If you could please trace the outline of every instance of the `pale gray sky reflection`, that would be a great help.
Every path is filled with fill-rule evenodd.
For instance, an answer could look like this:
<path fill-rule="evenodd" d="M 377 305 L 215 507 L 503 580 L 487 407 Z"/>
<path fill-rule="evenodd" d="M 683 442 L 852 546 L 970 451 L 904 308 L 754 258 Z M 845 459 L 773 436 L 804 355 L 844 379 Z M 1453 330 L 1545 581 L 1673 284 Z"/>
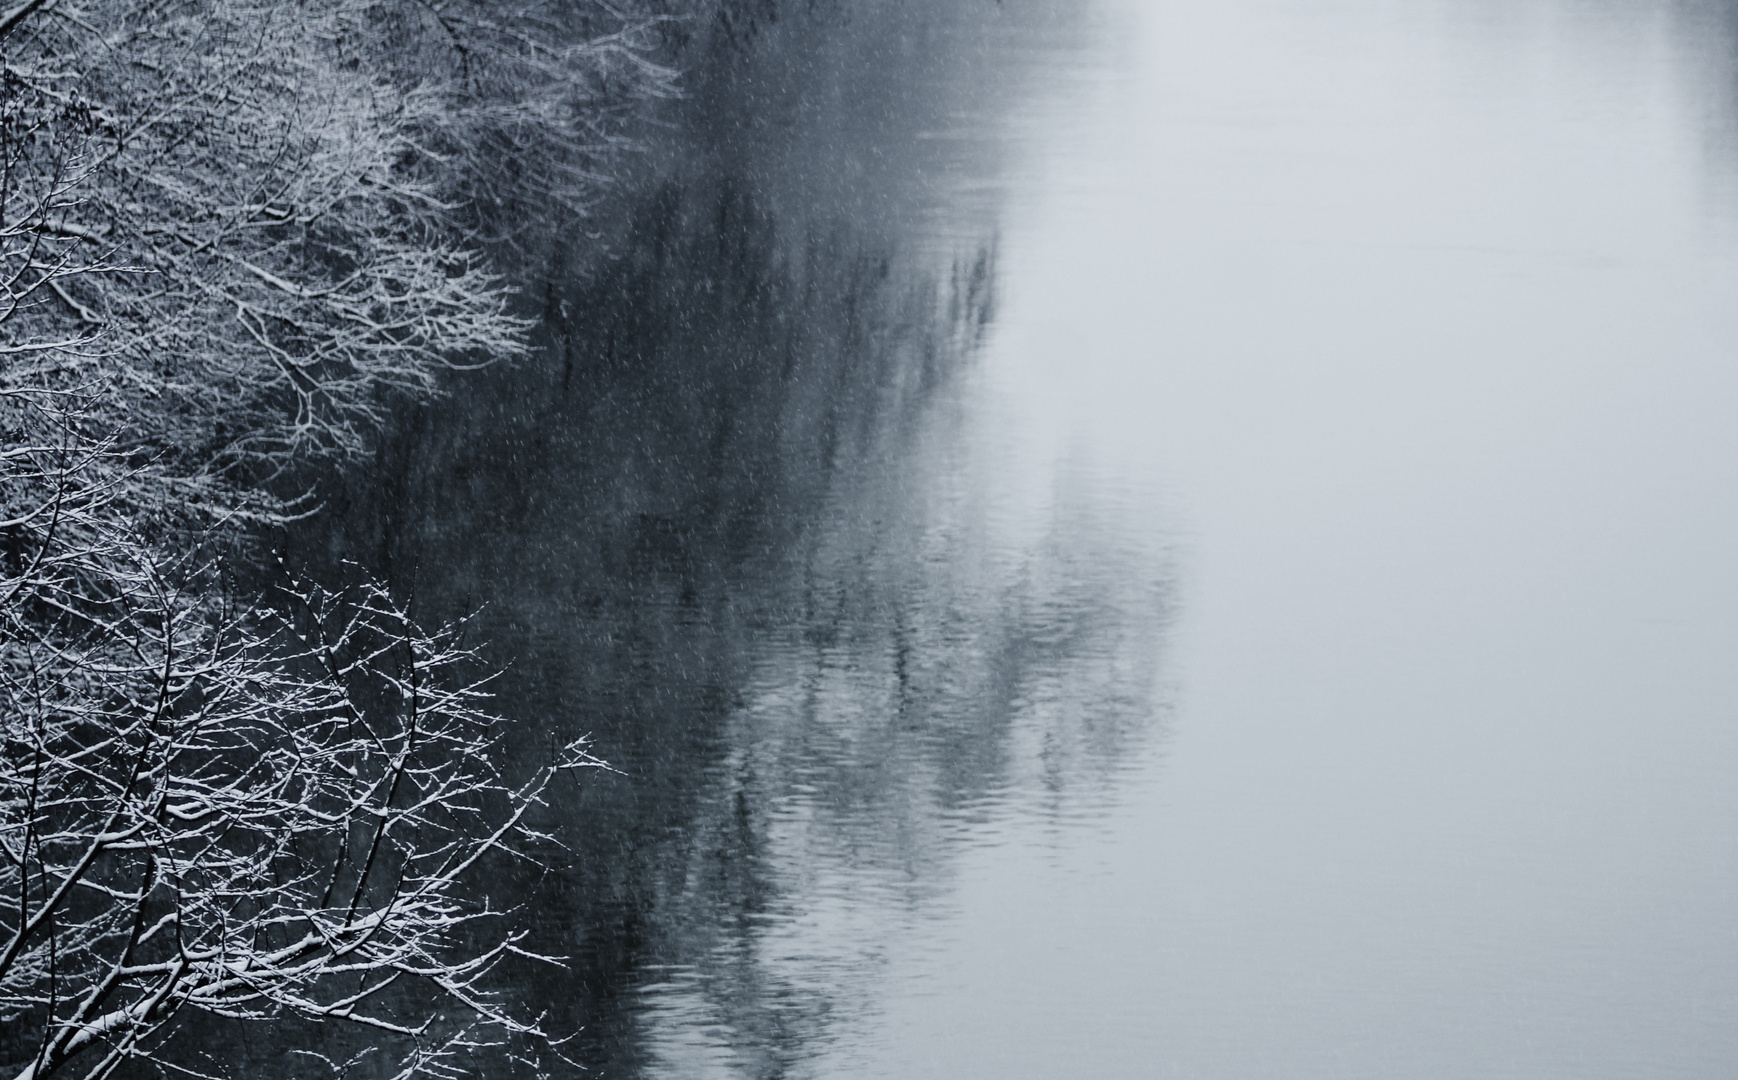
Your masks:
<path fill-rule="evenodd" d="M 1166 493 L 1120 507 L 1183 541 L 1184 596 L 1164 677 L 1180 688 L 1172 734 L 1107 824 L 1060 849 L 1019 817 L 958 859 L 951 913 L 888 947 L 883 1013 L 812 1074 L 829 1077 L 1527 1078 L 1727 1077 L 1738 1064 L 1738 390 L 1738 251 L 1711 133 L 1732 108 L 1731 61 L 1710 43 L 1708 7 L 1662 3 L 1148 0 L 1108 11 L 1103 71 L 1026 118 L 1000 246 L 1001 313 L 971 391 L 1019 443 L 1006 484 L 1045 504 L 1060 460 L 1094 475 L 1101 489 Z"/>

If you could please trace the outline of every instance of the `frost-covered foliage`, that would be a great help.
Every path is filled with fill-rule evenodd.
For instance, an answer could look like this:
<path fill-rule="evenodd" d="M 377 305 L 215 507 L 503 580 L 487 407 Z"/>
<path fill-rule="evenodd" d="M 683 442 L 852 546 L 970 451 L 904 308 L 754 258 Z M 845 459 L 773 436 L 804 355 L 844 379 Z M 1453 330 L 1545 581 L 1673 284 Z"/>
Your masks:
<path fill-rule="evenodd" d="M 490 1040 L 543 1033 L 490 996 L 480 983 L 518 939 L 465 881 L 477 859 L 535 837 L 521 824 L 558 769 L 593 763 L 578 744 L 559 749 L 542 769 L 513 780 L 492 767 L 497 731 L 454 629 L 425 633 L 376 585 L 337 595 L 305 582 L 286 585 L 272 607 L 236 607 L 202 549 L 154 542 L 137 529 L 139 481 L 112 442 L 88 435 L 89 412 L 101 410 L 88 388 L 51 392 L 0 385 L 0 426 L 6 436 L 0 492 L 11 515 L 0 530 L 0 1031 L 0 1061 L 21 1077 L 104 1077 L 139 1059 L 156 1059 L 189 1012 L 243 1020 L 300 1015 L 368 1026 L 401 1051 L 389 1073 L 439 1072 Z M 433 999 L 471 1019 L 438 1022 L 405 1002 Z M 381 993 L 405 979 L 425 984 L 419 997 Z M 224 1075 L 223 1062 L 207 1062 L 201 1074 Z"/>
<path fill-rule="evenodd" d="M 498 960 L 519 950 L 512 929 L 481 926 L 501 916 L 473 898 L 465 875 L 481 857 L 535 837 L 522 823 L 558 768 L 592 763 L 576 745 L 528 777 L 509 782 L 489 764 L 496 736 L 478 683 L 452 678 L 469 657 L 448 632 L 423 633 L 376 587 L 349 598 L 302 586 L 279 615 L 231 611 L 171 584 L 178 577 L 117 538 L 108 554 L 115 576 L 102 591 L 85 580 L 42 589 L 34 601 L 79 609 L 54 641 L 11 633 L 0 666 L 5 728 L 0 760 L 0 893 L 0 1022 L 31 1035 L 17 1077 L 105 1077 L 136 1060 L 157 1058 L 185 1012 L 256 1021 L 296 1015 L 369 1027 L 400 1055 L 383 1071 L 453 1073 L 468 1051 L 505 1037 L 544 1035 L 481 985 Z M 383 991 L 404 979 L 423 980 L 469 1021 L 441 1021 Z M 222 1062 L 213 1060 L 195 1071 L 222 1076 Z"/>
<path fill-rule="evenodd" d="M 479 227 L 500 231 L 498 208 L 509 201 L 546 229 L 548 207 L 577 205 L 589 196 L 594 144 L 608 140 L 602 108 L 586 108 L 634 51 L 628 29 L 599 41 L 561 42 L 562 22 L 489 7 L 343 0 L 332 3 L 135 2 L 46 5 L 5 39 L 4 102 L 0 107 L 0 325 L 37 348 L 99 336 L 103 367 L 121 377 L 124 401 L 149 410 L 155 423 L 134 426 L 136 440 L 183 481 L 255 481 L 314 456 L 356 454 L 381 418 L 384 391 L 430 393 L 440 370 L 522 354 L 527 324 L 510 313 L 510 288 L 481 262 Z M 661 89 L 663 71 L 643 61 L 629 66 L 641 91 Z"/>
<path fill-rule="evenodd" d="M 583 212 L 624 104 L 668 91 L 669 73 L 643 58 L 646 25 L 597 0 L 290 0 L 25 0 L 0 11 L 0 869 L 0 1064 L 23 1077 L 102 1077 L 145 1058 L 167 1067 L 163 1047 L 193 1012 L 242 1020 L 300 1016 L 357 1023 L 404 1042 L 386 1073 L 449 1072 L 475 1044 L 539 1031 L 492 1000 L 479 982 L 517 939 L 463 875 L 479 857 L 511 844 L 556 769 L 590 761 L 570 746 L 537 773 L 511 780 L 492 771 L 493 727 L 452 632 L 425 633 L 375 585 L 343 593 L 291 582 L 267 597 L 239 595 L 223 557 L 242 530 L 307 511 L 309 465 L 360 461 L 395 400 L 438 393 L 445 372 L 523 356 L 529 329 L 507 276 L 524 271 L 523 222 L 547 231 Z M 407 979 L 425 985 L 417 995 L 385 989 Z"/>
<path fill-rule="evenodd" d="M 642 14 L 625 12 L 636 5 L 598 0 L 450 0 L 434 3 L 399 0 L 371 3 L 371 26 L 380 43 L 375 62 L 386 81 L 434 103 L 408 120 L 417 149 L 410 172 L 433 186 L 445 204 L 454 208 L 467 236 L 508 265 L 520 268 L 552 254 L 551 242 L 570 242 L 619 155 L 634 145 L 623 133 L 623 122 L 647 99 L 669 96 L 674 90 L 675 72 L 651 60 L 658 31 L 670 18 L 649 13 L 671 0 L 641 0 Z"/>

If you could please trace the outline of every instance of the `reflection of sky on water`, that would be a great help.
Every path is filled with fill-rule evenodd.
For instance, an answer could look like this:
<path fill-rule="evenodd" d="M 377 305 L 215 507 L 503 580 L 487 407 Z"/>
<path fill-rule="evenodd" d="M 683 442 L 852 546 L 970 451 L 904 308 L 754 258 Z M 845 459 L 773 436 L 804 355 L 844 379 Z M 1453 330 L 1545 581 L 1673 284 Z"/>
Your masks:
<path fill-rule="evenodd" d="M 1130 781 L 1103 826 L 1054 855 L 1010 828 L 1004 849 L 955 864 L 952 920 L 908 943 L 871 1051 L 825 1059 L 824 1076 L 1722 1077 L 1738 1057 L 1738 664 L 1738 363 L 1738 273 L 1719 132 L 1731 114 L 1731 55 L 1711 6 L 1556 2 L 1508 4 L 1156 0 L 1130 5 L 1092 108 L 1053 118 L 1052 141 L 1002 228 L 1000 316 L 980 368 L 1056 453 L 1166 493 L 1185 583 L 1164 670 L 1179 689 L 1163 757 Z"/>
<path fill-rule="evenodd" d="M 622 772 L 563 793 L 552 872 L 527 885 L 541 950 L 573 954 L 572 968 L 526 981 L 603 1077 L 1704 1077 L 1738 1061 L 1738 664 L 1738 263 L 1731 240 L 1732 16 L 1718 3 L 1102 0 L 1096 16 L 1038 0 L 770 5 L 756 1 L 717 39 L 620 237 L 571 284 L 555 367 L 491 373 L 405 441 L 365 545 L 414 581 L 425 610 L 468 611 L 508 670 L 500 685 L 527 752 L 546 729 L 588 731 Z"/>

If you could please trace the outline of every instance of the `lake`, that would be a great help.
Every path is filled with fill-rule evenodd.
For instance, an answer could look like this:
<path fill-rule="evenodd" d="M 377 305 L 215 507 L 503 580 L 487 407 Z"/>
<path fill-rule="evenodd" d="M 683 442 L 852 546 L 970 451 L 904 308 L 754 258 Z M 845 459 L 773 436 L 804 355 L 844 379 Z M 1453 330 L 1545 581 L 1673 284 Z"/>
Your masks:
<path fill-rule="evenodd" d="M 520 984 L 595 1077 L 1718 1078 L 1738 1065 L 1738 265 L 1738 13 L 1712 1 L 883 0 L 869 3 L 728 2 L 685 28 L 686 90 L 547 298 L 544 360 L 479 376 L 408 424 L 346 506 L 341 549 L 385 568 L 429 616 L 476 615 L 520 754 L 585 731 L 616 770 L 561 789 L 546 821 L 563 845 L 521 881 L 538 948 L 572 958 Z"/>

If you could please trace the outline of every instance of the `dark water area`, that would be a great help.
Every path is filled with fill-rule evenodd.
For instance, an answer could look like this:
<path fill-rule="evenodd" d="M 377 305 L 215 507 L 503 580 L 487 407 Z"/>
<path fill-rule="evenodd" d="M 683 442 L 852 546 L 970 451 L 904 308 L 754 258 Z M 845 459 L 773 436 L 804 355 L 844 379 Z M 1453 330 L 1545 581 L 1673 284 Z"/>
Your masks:
<path fill-rule="evenodd" d="M 645 155 L 544 299 L 547 348 L 536 361 L 455 378 L 450 396 L 407 418 L 376 464 L 291 544 L 292 562 L 332 565 L 349 558 L 386 577 L 426 623 L 466 617 L 487 661 L 502 667 L 495 705 L 512 723 L 511 751 L 527 760 L 581 733 L 616 772 L 591 774 L 556 791 L 544 825 L 562 846 L 496 869 L 496 895 L 523 903 L 535 951 L 569 957 L 566 969 L 530 966 L 511 980 L 551 1031 L 580 1033 L 563 1051 L 596 1076 L 790 1076 L 869 1008 L 882 940 L 947 886 L 950 836 L 1006 806 L 1023 770 L 1035 769 L 1049 815 L 1085 810 L 1150 724 L 1151 664 L 1166 612 L 1161 574 L 1091 514 L 1058 513 L 1014 543 L 972 478 L 959 392 L 997 315 L 996 125 L 1030 88 L 1038 61 L 1076 38 L 1067 6 L 962 2 L 941 4 L 730 3 L 684 30 L 687 97 L 671 106 Z"/>

